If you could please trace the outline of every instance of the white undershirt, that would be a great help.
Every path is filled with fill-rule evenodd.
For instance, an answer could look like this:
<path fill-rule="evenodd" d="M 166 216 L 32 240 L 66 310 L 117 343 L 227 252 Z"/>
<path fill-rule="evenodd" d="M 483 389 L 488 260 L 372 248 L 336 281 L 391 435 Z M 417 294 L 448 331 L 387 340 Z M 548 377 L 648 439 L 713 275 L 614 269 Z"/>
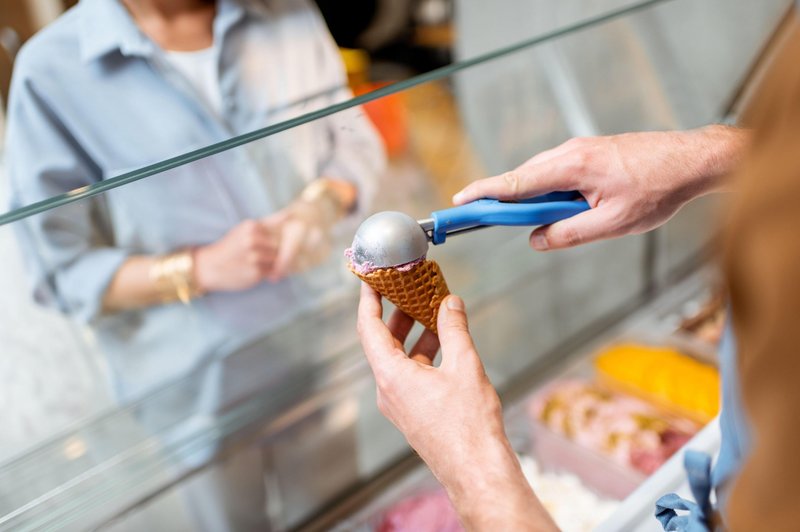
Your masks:
<path fill-rule="evenodd" d="M 215 51 L 213 46 L 202 50 L 194 51 L 165 51 L 165 56 L 168 62 L 185 77 L 203 100 L 217 115 L 221 115 L 222 105 L 222 100 L 215 62 Z"/>

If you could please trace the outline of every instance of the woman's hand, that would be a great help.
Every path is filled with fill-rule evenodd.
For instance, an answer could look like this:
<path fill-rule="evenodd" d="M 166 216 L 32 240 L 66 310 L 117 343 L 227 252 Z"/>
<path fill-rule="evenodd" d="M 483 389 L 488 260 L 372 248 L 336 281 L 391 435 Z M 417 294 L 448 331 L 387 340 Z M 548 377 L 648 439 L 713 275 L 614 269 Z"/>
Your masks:
<path fill-rule="evenodd" d="M 270 276 L 274 268 L 279 247 L 280 235 L 262 222 L 255 220 L 245 220 L 233 228 L 221 239 L 214 243 L 197 249 L 194 256 L 195 266 L 194 275 L 198 287 L 202 292 L 227 291 L 239 291 L 249 289 Z"/>
<path fill-rule="evenodd" d="M 553 149 L 540 153 L 510 172 L 474 182 L 453 197 L 454 203 L 461 204 L 484 197 L 506 200 L 524 199 L 550 192 L 576 190 L 584 196 L 593 209 L 533 231 L 530 240 L 531 247 L 540 251 L 574 246 L 593 241 L 648 231 L 664 223 L 686 203 L 695 198 L 721 188 L 727 175 L 735 166 L 748 144 L 750 133 L 745 130 L 724 126 L 709 126 L 701 129 L 682 132 L 642 132 L 602 137 L 573 139 Z"/>
<path fill-rule="evenodd" d="M 397 310 L 387 324 L 383 323 L 380 295 L 363 283 L 357 328 L 364 350 L 376 380 L 378 405 L 381 411 L 403 434 L 446 489 L 467 529 L 506 530 L 553 530 L 555 526 L 523 476 L 518 460 L 505 435 L 500 400 L 488 379 L 469 332 L 462 299 L 449 295 L 443 302 L 438 315 L 439 337 L 426 329 L 407 356 L 403 346 L 414 320 Z M 442 349 L 442 361 L 439 367 L 432 366 L 440 341 Z"/>
<path fill-rule="evenodd" d="M 347 181 L 323 177 L 312 182 L 303 192 L 300 197 L 285 208 L 263 219 L 262 222 L 280 235 L 280 244 L 273 270 L 268 279 L 275 282 L 288 275 L 304 271 L 321 263 L 330 255 L 331 249 L 330 233 L 332 228 L 355 204 L 358 192 L 355 186 Z"/>
<path fill-rule="evenodd" d="M 333 218 L 310 202 L 299 200 L 282 210 L 263 219 L 262 223 L 273 231 L 280 235 L 280 242 L 273 268 L 268 277 L 269 280 L 275 282 L 291 274 L 300 272 L 317 265 L 327 258 L 331 251 L 330 232 L 331 226 L 336 222 Z"/>

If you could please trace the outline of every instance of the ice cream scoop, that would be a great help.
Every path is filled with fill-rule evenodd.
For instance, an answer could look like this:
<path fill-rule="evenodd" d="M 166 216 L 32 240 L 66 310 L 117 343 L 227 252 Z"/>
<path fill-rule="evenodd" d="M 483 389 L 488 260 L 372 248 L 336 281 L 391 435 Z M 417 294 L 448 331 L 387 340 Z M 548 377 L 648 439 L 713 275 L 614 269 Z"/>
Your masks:
<path fill-rule="evenodd" d="M 508 202 L 491 199 L 481 199 L 460 206 L 433 212 L 431 218 L 417 221 L 402 212 L 388 211 L 380 212 L 366 219 L 357 230 L 349 255 L 353 267 L 365 274 L 374 269 L 396 267 L 425 258 L 429 241 L 436 245 L 444 243 L 448 236 L 496 225 L 513 226 L 526 226 L 547 225 L 590 209 L 588 203 L 576 192 L 555 192 L 518 202 Z"/>
<path fill-rule="evenodd" d="M 353 266 L 359 269 L 361 273 L 368 273 L 373 269 L 393 267 L 415 261 L 425 256 L 428 249 L 428 237 L 418 222 L 406 214 L 395 211 L 384 211 L 375 214 L 366 219 L 358 228 L 349 252 L 349 257 Z"/>

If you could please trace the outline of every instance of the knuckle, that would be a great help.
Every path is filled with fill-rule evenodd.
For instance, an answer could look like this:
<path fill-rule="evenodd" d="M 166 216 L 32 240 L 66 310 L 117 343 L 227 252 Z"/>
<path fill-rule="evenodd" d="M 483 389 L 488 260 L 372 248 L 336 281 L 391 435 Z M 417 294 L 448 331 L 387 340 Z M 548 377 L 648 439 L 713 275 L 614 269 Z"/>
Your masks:
<path fill-rule="evenodd" d="M 631 210 L 623 208 L 620 206 L 615 206 L 608 209 L 607 230 L 614 235 L 637 231 L 637 220 L 631 217 Z M 645 228 L 640 232 L 644 232 Z"/>
<path fill-rule="evenodd" d="M 565 155 L 565 160 L 570 171 L 582 173 L 587 171 L 590 167 L 594 152 L 596 146 L 592 139 L 580 137 L 570 140 L 570 149 Z"/>
<path fill-rule="evenodd" d="M 582 174 L 588 171 L 592 160 L 592 151 L 588 143 L 582 141 L 579 147 L 573 150 L 569 153 L 569 164 L 572 171 Z"/>
<path fill-rule="evenodd" d="M 466 321 L 457 317 L 450 317 L 447 324 L 449 329 L 457 333 L 469 333 L 468 327 Z"/>
<path fill-rule="evenodd" d="M 384 399 L 393 397 L 397 391 L 398 381 L 394 372 L 385 371 L 381 371 L 379 375 L 376 375 L 376 382 L 381 393 L 384 397 Z"/>
<path fill-rule="evenodd" d="M 578 174 L 582 174 L 586 173 L 590 165 L 591 156 L 589 150 L 582 148 L 574 151 L 571 155 L 571 159 L 570 163 L 572 171 Z"/>
<path fill-rule="evenodd" d="M 503 178 L 504 185 L 508 194 L 514 197 L 518 196 L 520 190 L 521 178 L 517 170 L 512 170 L 503 174 L 502 178 Z"/>
<path fill-rule="evenodd" d="M 562 235 L 563 241 L 570 247 L 578 245 L 582 243 L 582 236 L 578 230 L 571 226 L 567 226 L 569 227 L 564 228 Z"/>
<path fill-rule="evenodd" d="M 588 139 L 585 137 L 577 136 L 571 138 L 565 142 L 565 146 L 575 149 L 579 148 L 583 148 L 586 144 Z"/>

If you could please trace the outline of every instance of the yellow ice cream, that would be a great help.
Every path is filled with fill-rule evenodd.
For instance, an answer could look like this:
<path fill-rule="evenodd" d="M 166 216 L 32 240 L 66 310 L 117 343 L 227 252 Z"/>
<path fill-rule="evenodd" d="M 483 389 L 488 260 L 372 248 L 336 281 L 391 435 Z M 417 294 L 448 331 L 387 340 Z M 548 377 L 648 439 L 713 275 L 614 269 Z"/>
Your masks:
<path fill-rule="evenodd" d="M 669 406 L 678 408 L 694 415 L 699 421 L 708 421 L 718 413 L 720 398 L 720 377 L 717 369 L 711 365 L 702 363 L 676 350 L 666 347 L 656 347 L 632 344 L 618 344 L 599 354 L 595 360 L 595 366 L 600 374 L 653 398 Z"/>

